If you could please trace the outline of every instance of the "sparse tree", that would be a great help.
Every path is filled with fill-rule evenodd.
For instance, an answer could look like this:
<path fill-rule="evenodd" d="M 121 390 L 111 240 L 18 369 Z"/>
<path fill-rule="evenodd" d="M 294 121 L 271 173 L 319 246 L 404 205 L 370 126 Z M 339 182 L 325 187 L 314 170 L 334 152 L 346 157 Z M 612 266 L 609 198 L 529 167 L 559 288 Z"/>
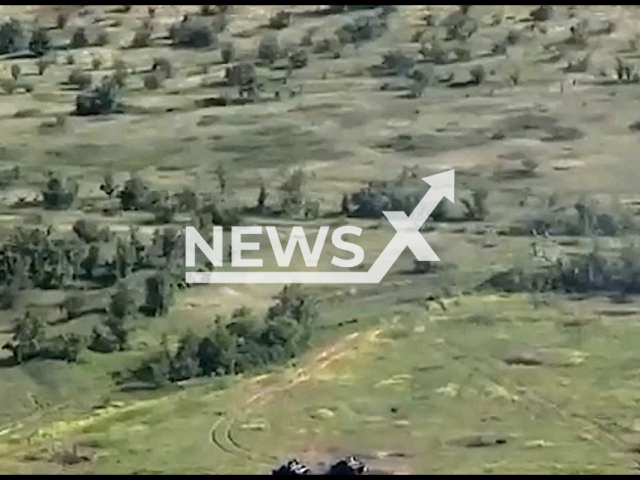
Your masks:
<path fill-rule="evenodd" d="M 235 48 L 233 42 L 224 42 L 221 47 L 221 56 L 222 62 L 226 64 L 230 63 L 234 59 L 235 55 Z"/>
<path fill-rule="evenodd" d="M 168 271 L 162 270 L 147 278 L 145 285 L 146 289 L 146 305 L 149 311 L 152 316 L 161 316 L 167 314 L 173 302 L 175 286 Z"/>
<path fill-rule="evenodd" d="M 224 195 L 226 191 L 227 181 L 227 172 L 223 163 L 219 163 L 216 168 L 215 173 L 217 178 L 221 194 Z"/>
<path fill-rule="evenodd" d="M 258 58 L 270 66 L 276 61 L 280 54 L 280 49 L 277 37 L 274 35 L 265 35 L 261 40 L 258 46 Z"/>
<path fill-rule="evenodd" d="M 112 317 L 118 319 L 124 319 L 133 315 L 137 309 L 135 299 L 133 293 L 128 285 L 121 281 L 116 287 L 115 291 L 110 298 L 109 312 Z"/>
<path fill-rule="evenodd" d="M 116 188 L 114 178 L 112 173 L 108 172 L 103 176 L 103 180 L 100 186 L 100 190 L 104 192 L 110 199 L 115 192 Z"/>
<path fill-rule="evenodd" d="M 476 85 L 480 85 L 484 80 L 486 76 L 486 73 L 484 68 L 483 65 L 477 65 L 473 67 L 472 67 L 470 71 L 470 74 L 472 82 Z"/>
<path fill-rule="evenodd" d="M 72 320 L 81 316 L 83 307 L 85 303 L 85 299 L 80 295 L 75 294 L 66 296 L 61 306 L 65 311 L 67 320 Z"/>
<path fill-rule="evenodd" d="M 46 30 L 42 28 L 36 28 L 33 32 L 29 44 L 29 50 L 37 56 L 41 57 L 47 53 L 50 49 L 50 41 L 49 36 Z"/>
<path fill-rule="evenodd" d="M 264 184 L 265 183 L 261 183 L 257 200 L 257 204 L 258 210 L 262 212 L 265 209 L 266 205 L 266 201 L 268 197 L 268 193 Z"/>
<path fill-rule="evenodd" d="M 20 65 L 16 64 L 12 64 L 14 65 L 11 65 L 11 75 L 14 80 L 18 80 L 21 74 L 21 69 Z"/>

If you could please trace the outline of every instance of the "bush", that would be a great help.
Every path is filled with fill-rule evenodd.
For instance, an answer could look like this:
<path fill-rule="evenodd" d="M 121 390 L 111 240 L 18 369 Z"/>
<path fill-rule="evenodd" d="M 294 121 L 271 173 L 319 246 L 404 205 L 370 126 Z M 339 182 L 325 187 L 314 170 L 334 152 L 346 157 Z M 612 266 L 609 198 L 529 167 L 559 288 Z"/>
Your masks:
<path fill-rule="evenodd" d="M 50 49 L 50 39 L 48 34 L 46 30 L 42 28 L 38 28 L 33 31 L 29 44 L 29 50 L 37 56 L 41 57 L 47 53 Z"/>
<path fill-rule="evenodd" d="M 109 314 L 116 319 L 124 319 L 135 314 L 137 307 L 133 293 L 126 283 L 120 282 L 116 287 L 115 291 L 110 298 L 109 309 Z"/>
<path fill-rule="evenodd" d="M 386 23 L 378 17 L 372 16 L 360 16 L 350 22 L 343 25 L 336 30 L 335 34 L 342 44 L 358 44 L 367 41 L 373 40 L 381 36 L 386 31 Z"/>
<path fill-rule="evenodd" d="M 137 29 L 135 33 L 130 46 L 132 48 L 142 48 L 149 47 L 151 42 L 151 36 L 152 32 L 150 28 L 143 28 L 145 27 Z"/>
<path fill-rule="evenodd" d="M 250 311 L 235 312 L 230 322 L 224 324 L 219 317 L 210 332 L 203 338 L 189 332 L 181 338 L 176 353 L 172 355 L 164 338 L 159 353 L 153 356 L 136 369 L 129 372 L 131 379 L 146 382 L 157 386 L 169 381 L 180 381 L 199 376 L 223 375 L 241 373 L 272 364 L 282 363 L 292 358 L 308 347 L 313 325 L 318 313 L 316 300 L 296 288 L 286 287 L 276 298 L 276 303 L 272 306 L 262 322 L 249 318 Z"/>
<path fill-rule="evenodd" d="M 289 68 L 292 70 L 296 69 L 300 69 L 306 67 L 308 63 L 308 55 L 306 51 L 302 49 L 296 49 L 288 55 L 288 60 Z"/>
<path fill-rule="evenodd" d="M 119 110 L 119 106 L 117 96 L 116 84 L 111 79 L 107 79 L 106 81 L 90 90 L 85 90 L 76 97 L 76 114 L 84 116 L 89 115 L 97 115 L 113 113 Z"/>
<path fill-rule="evenodd" d="M 21 74 L 21 69 L 20 65 L 16 64 L 12 64 L 14 65 L 11 65 L 11 75 L 13 79 L 17 81 Z"/>
<path fill-rule="evenodd" d="M 486 76 L 485 70 L 483 66 L 481 65 L 477 65 L 473 67 L 470 70 L 471 81 L 476 85 L 480 85 L 484 80 Z"/>
<path fill-rule="evenodd" d="M 156 90 L 162 87 L 163 80 L 163 76 L 155 72 L 147 73 L 143 78 L 143 84 L 146 90 Z"/>
<path fill-rule="evenodd" d="M 101 68 L 102 64 L 102 60 L 99 55 L 93 55 L 92 58 L 91 63 L 93 71 L 94 70 L 98 70 Z"/>
<path fill-rule="evenodd" d="M 113 64 L 114 72 L 112 77 L 113 83 L 119 87 L 117 88 L 124 88 L 126 84 L 126 80 L 129 74 L 128 68 L 125 62 L 121 59 L 116 59 Z"/>
<path fill-rule="evenodd" d="M 42 56 L 37 59 L 36 64 L 38 71 L 38 75 L 43 75 L 48 67 L 52 65 L 54 61 L 50 58 L 49 58 Z"/>
<path fill-rule="evenodd" d="M 66 14 L 61 12 L 57 14 L 56 19 L 56 27 L 59 29 L 64 29 L 67 23 L 68 19 L 68 14 Z"/>
<path fill-rule="evenodd" d="M 211 22 L 203 17 L 199 17 L 185 16 L 181 22 L 172 26 L 170 30 L 170 36 L 175 46 L 194 48 L 198 48 L 217 47 L 218 39 Z"/>
<path fill-rule="evenodd" d="M 430 45 L 422 44 L 419 52 L 425 60 L 430 61 L 437 65 L 441 65 L 449 63 L 450 53 L 442 43 L 436 40 L 434 40 Z"/>
<path fill-rule="evenodd" d="M 395 75 L 403 76 L 408 74 L 413 68 L 415 64 L 414 60 L 398 50 L 387 51 L 383 56 L 382 63 L 383 68 Z"/>
<path fill-rule="evenodd" d="M 483 221 L 488 215 L 488 207 L 487 205 L 488 191 L 483 188 L 472 190 L 471 199 L 466 198 L 462 198 L 461 201 L 467 209 L 466 215 L 465 216 L 467 220 L 476 221 Z"/>
<path fill-rule="evenodd" d="M 141 210 L 147 207 L 148 186 L 138 177 L 134 176 L 125 182 L 122 190 L 119 194 L 122 210 Z"/>
<path fill-rule="evenodd" d="M 15 19 L 11 18 L 4 22 L 0 27 L 0 55 L 8 54 L 17 52 L 27 48 L 28 44 L 24 30 L 21 23 Z"/>
<path fill-rule="evenodd" d="M 175 286 L 168 271 L 159 271 L 147 278 L 145 283 L 146 293 L 146 306 L 152 316 L 161 316 L 167 314 L 173 303 Z"/>
<path fill-rule="evenodd" d="M 68 80 L 67 79 L 68 84 L 73 85 L 77 87 L 81 90 L 85 90 L 87 88 L 91 86 L 93 80 L 91 74 L 83 71 L 79 68 L 74 68 L 69 75 Z"/>
<path fill-rule="evenodd" d="M 328 38 L 324 38 L 318 41 L 314 46 L 314 52 L 319 54 L 326 53 L 331 54 L 333 58 L 338 58 L 341 56 L 342 44 L 336 35 Z"/>
<path fill-rule="evenodd" d="M 412 80 L 412 84 L 410 90 L 410 98 L 417 98 L 421 97 L 425 89 L 430 83 L 433 75 L 433 71 L 426 71 L 422 69 L 417 69 L 412 71 L 410 77 Z"/>
<path fill-rule="evenodd" d="M 550 5 L 542 5 L 530 11 L 530 16 L 534 21 L 538 22 L 542 22 L 550 20 L 552 18 L 554 7 Z"/>
<path fill-rule="evenodd" d="M 85 48 L 89 46 L 89 42 L 86 29 L 83 27 L 78 27 L 73 33 L 69 44 L 70 48 Z"/>
<path fill-rule="evenodd" d="M 65 210 L 71 207 L 77 194 L 77 184 L 71 184 L 65 185 L 60 178 L 50 173 L 45 189 L 42 193 L 43 199 L 43 208 L 51 210 Z"/>
<path fill-rule="evenodd" d="M 232 62 L 235 57 L 235 48 L 233 42 L 224 42 L 221 47 L 221 56 L 222 62 L 226 64 Z"/>
<path fill-rule="evenodd" d="M 245 62 L 243 62 L 226 68 L 225 73 L 225 79 L 228 86 L 249 87 L 255 85 L 257 78 L 255 68 L 253 64 Z"/>
<path fill-rule="evenodd" d="M 85 298 L 79 295 L 70 295 L 66 296 L 61 306 L 66 312 L 66 316 L 67 320 L 71 320 L 80 317 L 82 314 L 82 310 L 85 304 Z"/>
<path fill-rule="evenodd" d="M 258 46 L 258 50 L 257 55 L 259 59 L 269 65 L 273 64 L 279 57 L 280 53 L 280 49 L 277 37 L 274 35 L 265 35 L 261 40 Z"/>
<path fill-rule="evenodd" d="M 94 221 L 83 219 L 78 219 L 72 227 L 74 232 L 78 237 L 81 240 L 86 243 L 90 243 L 107 240 L 108 238 L 104 231 L 100 229 L 98 224 Z M 108 226 L 106 231 L 108 233 Z"/>
<path fill-rule="evenodd" d="M 156 72 L 162 75 L 166 79 L 172 77 L 173 70 L 171 62 L 167 58 L 163 57 L 156 57 L 153 59 L 152 72 Z"/>
<path fill-rule="evenodd" d="M 283 29 L 289 27 L 291 23 L 292 16 L 291 12 L 282 10 L 283 11 L 279 11 L 269 19 L 268 27 L 274 29 Z"/>

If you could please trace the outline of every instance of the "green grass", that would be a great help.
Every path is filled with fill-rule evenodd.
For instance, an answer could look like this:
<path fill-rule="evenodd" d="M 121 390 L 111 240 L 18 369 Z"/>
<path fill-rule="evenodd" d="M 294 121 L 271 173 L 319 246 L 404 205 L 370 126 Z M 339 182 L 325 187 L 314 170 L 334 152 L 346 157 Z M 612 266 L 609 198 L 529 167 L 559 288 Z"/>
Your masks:
<path fill-rule="evenodd" d="M 534 310 L 527 298 L 469 297 L 450 301 L 447 312 L 427 312 L 420 306 L 408 306 L 401 312 L 378 307 L 378 320 L 360 326 L 358 335 L 339 342 L 342 355 L 323 368 L 323 362 L 338 351 L 328 353 L 324 359 L 312 352 L 298 364 L 310 378 L 291 387 L 296 378 L 296 368 L 283 370 L 261 380 L 237 379 L 227 390 L 194 387 L 153 400 L 132 402 L 132 410 L 115 408 L 111 414 L 94 414 L 91 422 L 84 424 L 64 415 L 62 423 L 33 437 L 30 447 L 16 439 L 2 448 L 34 450 L 58 442 L 97 445 L 98 458 L 90 469 L 96 473 L 130 473 L 136 471 L 161 471 L 167 473 L 255 473 L 269 468 L 276 460 L 291 456 L 312 458 L 337 452 L 382 456 L 382 452 L 402 454 L 402 458 L 371 460 L 372 465 L 431 473 L 629 473 L 632 457 L 622 447 L 637 426 L 635 415 L 637 381 L 635 377 L 640 360 L 633 346 L 640 334 L 633 322 L 597 323 L 584 327 L 579 338 L 556 325 L 563 313 L 553 308 Z M 560 361 L 535 367 L 508 367 L 501 359 L 508 348 L 525 346 L 547 352 Z M 475 448 L 464 447 L 466 437 L 483 434 L 505 436 L 507 444 Z M 478 310 L 504 319 L 496 325 L 472 325 L 465 319 Z M 210 442 L 211 430 L 218 420 L 220 424 L 215 432 L 222 448 Z M 250 402 L 260 390 L 264 396 Z"/>
<path fill-rule="evenodd" d="M 474 60 L 434 66 L 435 77 L 466 81 L 471 67 L 481 63 L 488 73 L 484 85 L 456 90 L 435 81 L 419 99 L 399 98 L 403 92 L 380 89 L 401 79 L 369 77 L 367 69 L 396 47 L 419 60 L 419 43 L 409 41 L 428 11 L 442 20 L 452 9 L 445 6 L 402 6 L 389 17 L 389 30 L 376 41 L 345 47 L 339 60 L 312 54 L 309 66 L 293 73 L 284 85 L 284 71 L 258 70 L 267 98 L 280 91 L 282 100 L 239 107 L 197 108 L 196 101 L 228 90 L 206 86 L 224 75 L 218 51 L 173 49 L 161 43 L 145 49 L 122 49 L 147 13 L 135 5 L 129 14 L 115 14 L 95 6 L 96 14 L 122 23 L 110 29 L 111 45 L 74 51 L 76 66 L 64 65 L 64 55 L 41 76 L 35 76 L 34 60 L 3 60 L 5 78 L 15 62 L 35 86 L 33 94 L 0 95 L 1 169 L 21 166 L 21 179 L 0 191 L 0 238 L 16 225 L 37 224 L 67 232 L 78 218 L 90 218 L 121 232 L 136 223 L 147 238 L 154 227 L 150 212 L 101 215 L 109 200 L 98 190 L 104 172 L 113 171 L 119 184 L 135 171 L 155 189 L 178 191 L 185 187 L 216 196 L 219 192 L 215 171 L 220 162 L 227 166 L 229 201 L 252 206 L 263 181 L 274 203 L 288 170 L 301 165 L 310 174 L 303 193 L 322 202 L 323 214 L 337 211 L 343 193 L 355 192 L 373 180 L 395 180 L 405 166 L 416 167 L 421 177 L 455 167 L 458 193 L 480 185 L 488 187 L 490 214 L 486 222 L 439 225 L 425 236 L 450 269 L 431 275 L 409 275 L 414 257 L 406 251 L 380 285 L 310 287 L 323 297 L 322 315 L 310 352 L 289 368 L 275 368 L 269 377 L 225 379 L 155 392 L 117 393 L 109 374 L 136 365 L 157 347 L 164 333 L 174 341 L 188 329 L 204 333 L 218 314 L 226 315 L 242 305 L 263 312 L 280 285 L 200 286 L 180 294 L 170 315 L 160 318 L 135 317 L 130 351 L 107 355 L 84 352 L 79 363 L 35 362 L 16 368 L 0 367 L 0 473 L 265 473 L 278 461 L 294 456 L 312 462 L 341 454 L 403 454 L 367 461 L 382 468 L 422 473 L 631 473 L 634 459 L 624 449 L 640 431 L 637 417 L 638 313 L 615 317 L 607 300 L 598 297 L 576 302 L 564 296 L 461 296 L 498 269 L 531 263 L 531 238 L 500 236 L 495 232 L 544 206 L 552 193 L 561 205 L 573 205 L 578 198 L 637 198 L 637 134 L 627 128 L 637 117 L 635 85 L 597 85 L 601 69 L 611 78 L 616 55 L 634 63 L 636 54 L 620 52 L 637 33 L 638 13 L 626 7 L 594 6 L 574 12 L 558 7 L 544 34 L 520 21 L 532 7 L 473 6 L 472 13 L 481 26 L 467 44 Z M 131 113 L 90 119 L 68 116 L 64 129 L 43 131 L 41 123 L 72 111 L 76 92 L 62 88 L 73 67 L 89 68 L 91 54 L 100 54 L 104 65 L 94 78 L 110 72 L 112 56 L 121 56 L 133 70 L 122 96 Z M 567 38 L 571 24 L 598 17 L 616 18 L 616 34 L 591 37 L 585 50 L 594 52 L 588 72 L 568 75 L 561 70 L 577 51 L 566 50 L 558 62 L 545 62 L 551 54 L 542 47 Z M 14 201 L 38 195 L 48 169 L 80 179 L 81 202 L 88 211 L 46 212 L 37 207 L 15 209 Z M 252 58 L 268 17 L 281 7 L 234 6 L 221 41 L 233 40 L 240 59 Z M 356 224 L 364 229 L 359 244 L 365 249 L 367 269 L 394 233 L 387 222 L 328 218 L 304 223 L 309 234 L 320 225 Z M 65 292 L 23 292 L 16 311 L 0 312 L 0 345 L 10 339 L 9 324 L 24 309 L 37 304 L 50 322 L 61 317 L 55 306 Z M 330 35 L 357 12 L 327 17 L 295 15 L 292 25 L 279 33 L 281 45 L 297 44 L 308 27 L 319 26 L 314 41 Z M 144 91 L 141 79 L 155 56 L 166 56 L 176 73 L 160 90 Z M 91 462 L 63 467 L 50 456 L 75 444 L 96 456 Z M 538 162 L 537 177 L 496 180 L 493 173 L 516 166 L 524 157 Z M 91 314 L 52 328 L 51 333 L 91 331 L 101 315 Z M 504 356 L 531 349 L 545 359 L 539 367 L 507 366 Z M 507 444 L 467 449 L 460 439 L 480 433 L 506 436 Z M 521 30 L 521 38 L 504 57 L 484 55 L 512 29 Z M 161 8 L 157 12 L 156 36 L 190 7 Z M 538 239 L 545 247 L 570 252 L 591 248 L 591 240 L 583 237 L 575 247 Z M 284 232 L 298 220 L 251 217 L 249 224 L 276 225 Z M 319 351 L 345 348 L 345 355 L 323 368 Z M 560 127 L 585 137 L 541 141 Z M 327 241 L 318 269 L 327 270 L 336 251 Z M 452 295 L 444 311 L 424 299 L 444 293 Z M 603 248 L 615 250 L 631 238 L 602 239 Z M 249 402 L 260 391 L 274 390 L 267 403 Z M 298 369 L 311 378 L 288 389 Z M 508 75 L 516 68 L 521 72 L 519 85 L 509 86 Z M 71 28 L 51 33 L 57 42 L 69 39 Z M 3 6 L 3 14 L 24 14 L 23 6 Z M 290 270 L 304 269 L 301 254 L 295 253 Z M 274 258 L 262 250 L 266 270 L 276 268 Z M 43 23 L 56 18 L 39 6 Z M 127 406 L 93 410 L 114 401 Z M 220 447 L 211 441 L 211 429 L 220 421 L 215 431 Z M 501 23 L 490 24 L 494 13 L 500 13 Z M 190 221 L 183 215 L 174 226 Z M 459 200 L 451 209 L 464 210 Z"/>

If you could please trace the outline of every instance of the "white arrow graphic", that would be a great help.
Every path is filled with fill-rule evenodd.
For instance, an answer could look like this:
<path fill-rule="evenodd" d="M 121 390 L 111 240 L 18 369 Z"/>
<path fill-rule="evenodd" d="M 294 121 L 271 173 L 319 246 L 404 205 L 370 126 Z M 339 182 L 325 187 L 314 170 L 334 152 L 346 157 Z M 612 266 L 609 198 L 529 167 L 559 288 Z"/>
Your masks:
<path fill-rule="evenodd" d="M 186 283 L 219 283 L 278 284 L 308 283 L 317 284 L 375 284 L 381 281 L 405 249 L 409 248 L 419 261 L 441 261 L 419 230 L 443 198 L 453 202 L 455 189 L 454 169 L 421 179 L 431 187 L 408 217 L 403 211 L 383 212 L 397 232 L 367 272 L 218 272 L 186 272 Z"/>

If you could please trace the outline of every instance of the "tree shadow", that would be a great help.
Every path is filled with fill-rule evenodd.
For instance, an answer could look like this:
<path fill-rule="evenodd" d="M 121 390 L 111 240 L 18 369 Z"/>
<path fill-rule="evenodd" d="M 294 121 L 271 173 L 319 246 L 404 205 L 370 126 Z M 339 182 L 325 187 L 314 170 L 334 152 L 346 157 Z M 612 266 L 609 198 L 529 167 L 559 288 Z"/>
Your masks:
<path fill-rule="evenodd" d="M 9 368 L 17 366 L 18 364 L 13 357 L 8 357 L 0 359 L 0 369 L 5 368 Z"/>
<path fill-rule="evenodd" d="M 95 314 L 107 314 L 107 309 L 103 307 L 95 307 L 88 309 L 84 310 L 76 316 L 69 318 L 65 316 L 51 322 L 48 322 L 48 325 L 53 326 L 57 326 L 66 324 L 73 321 L 78 320 L 88 315 Z"/>

